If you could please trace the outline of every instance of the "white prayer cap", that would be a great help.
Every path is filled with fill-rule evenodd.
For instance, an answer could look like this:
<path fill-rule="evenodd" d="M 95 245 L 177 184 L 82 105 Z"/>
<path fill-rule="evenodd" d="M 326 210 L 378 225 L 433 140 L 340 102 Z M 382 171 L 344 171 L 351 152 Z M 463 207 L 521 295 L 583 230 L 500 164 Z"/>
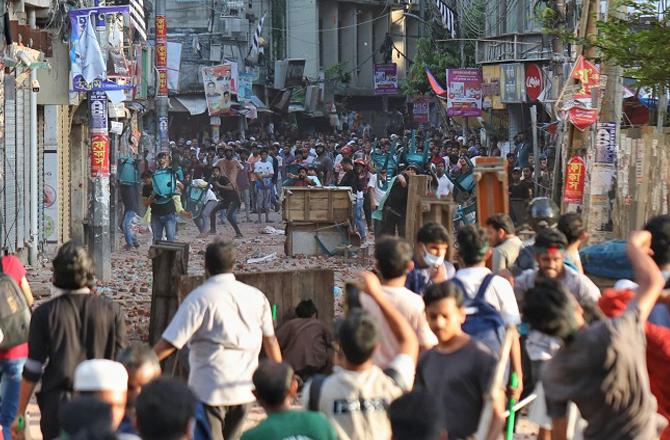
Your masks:
<path fill-rule="evenodd" d="M 73 387 L 75 391 L 93 392 L 100 391 L 127 391 L 128 374 L 124 366 L 120 363 L 105 359 L 92 359 L 81 362 L 75 370 Z"/>

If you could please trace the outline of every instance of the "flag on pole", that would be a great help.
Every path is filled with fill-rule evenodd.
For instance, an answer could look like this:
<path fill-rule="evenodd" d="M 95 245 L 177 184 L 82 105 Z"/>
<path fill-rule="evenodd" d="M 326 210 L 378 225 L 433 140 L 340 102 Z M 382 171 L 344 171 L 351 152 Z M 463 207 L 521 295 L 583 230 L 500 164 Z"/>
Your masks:
<path fill-rule="evenodd" d="M 266 15 L 265 13 L 260 20 L 257 27 L 253 37 L 252 44 L 250 48 L 248 56 L 253 59 L 256 59 L 258 55 L 264 53 L 262 47 L 260 47 L 260 42 L 262 31 L 262 29 Z"/>
<path fill-rule="evenodd" d="M 434 0 L 436 6 L 440 15 L 441 19 L 442 25 L 449 31 L 451 38 L 456 38 L 456 18 L 454 12 L 445 4 L 444 0 Z"/>
<path fill-rule="evenodd" d="M 93 18 L 90 15 L 86 20 L 85 28 L 80 38 L 76 43 L 74 49 L 75 59 L 75 63 L 85 81 L 90 84 L 96 79 L 106 79 L 106 67 L 100 47 L 99 43 L 96 36 L 93 22 Z"/>
<path fill-rule="evenodd" d="M 144 0 L 129 0 L 130 12 L 130 20 L 137 34 L 141 38 L 142 42 L 147 40 L 147 34 L 145 17 L 144 12 Z"/>
<path fill-rule="evenodd" d="M 429 82 L 434 93 L 438 95 L 443 97 L 447 95 L 447 89 L 446 89 L 441 86 L 428 67 L 425 67 L 425 71 Z"/>

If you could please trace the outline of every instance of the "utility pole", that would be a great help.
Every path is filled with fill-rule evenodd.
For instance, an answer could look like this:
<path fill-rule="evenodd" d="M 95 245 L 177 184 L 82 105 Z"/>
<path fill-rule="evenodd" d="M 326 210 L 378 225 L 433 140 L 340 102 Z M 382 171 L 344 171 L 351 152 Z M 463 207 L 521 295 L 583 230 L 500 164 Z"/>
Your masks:
<path fill-rule="evenodd" d="M 167 151 L 169 139 L 168 132 L 168 90 L 167 67 L 167 29 L 166 0 L 156 0 L 155 27 L 155 67 L 158 74 L 158 82 L 156 86 L 155 106 L 156 122 L 156 152 L 163 151 Z"/>
<path fill-rule="evenodd" d="M 87 93 L 89 112 L 89 130 L 91 154 L 89 193 L 89 213 L 88 238 L 89 252 L 94 261 L 96 277 L 100 280 L 105 281 L 111 280 L 110 204 L 110 146 L 108 130 L 108 99 L 105 91 L 91 91 Z M 105 35 L 105 20 L 103 14 L 92 14 L 88 19 L 95 20 L 97 37 L 102 49 L 106 43 Z M 98 6 L 100 2 L 96 0 L 94 5 Z"/>

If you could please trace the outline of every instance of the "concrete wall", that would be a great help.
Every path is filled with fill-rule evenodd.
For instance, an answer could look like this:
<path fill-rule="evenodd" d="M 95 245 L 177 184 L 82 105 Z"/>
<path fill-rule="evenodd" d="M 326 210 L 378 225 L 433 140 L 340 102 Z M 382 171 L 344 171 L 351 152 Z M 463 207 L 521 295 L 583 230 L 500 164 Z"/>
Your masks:
<path fill-rule="evenodd" d="M 390 24 L 390 19 L 391 18 L 387 17 L 383 19 L 376 20 L 372 23 L 374 39 L 374 45 L 373 49 L 374 55 L 374 63 L 380 64 L 384 62 L 383 58 L 383 54 L 379 52 L 379 48 L 383 43 L 387 32 L 389 32 Z"/>
<path fill-rule="evenodd" d="M 333 1 L 322 0 L 319 5 L 319 18 L 322 26 L 320 35 L 322 44 L 319 49 L 321 53 L 320 56 L 320 68 L 325 69 L 339 62 L 338 51 L 338 28 L 339 12 L 338 3 Z"/>
<path fill-rule="evenodd" d="M 289 58 L 304 58 L 306 62 L 304 75 L 311 78 L 317 77 L 319 69 L 319 51 L 318 28 L 318 7 L 317 0 L 288 0 L 286 3 L 287 54 Z"/>
<path fill-rule="evenodd" d="M 355 69 L 358 62 L 356 38 L 357 29 L 356 24 L 356 9 L 355 5 L 346 3 L 340 3 L 339 6 L 340 21 L 339 25 L 340 29 L 340 60 L 347 72 L 354 69 L 351 73 L 352 80 L 352 84 L 356 84 L 357 80 L 357 73 Z"/>
<path fill-rule="evenodd" d="M 372 10 L 367 9 L 361 12 L 358 16 L 359 27 L 357 27 L 358 31 L 357 53 L 358 59 L 358 79 L 357 86 L 363 88 L 373 88 L 373 75 L 374 65 L 372 55 L 374 51 L 373 42 L 373 26 L 372 19 L 373 15 Z"/>

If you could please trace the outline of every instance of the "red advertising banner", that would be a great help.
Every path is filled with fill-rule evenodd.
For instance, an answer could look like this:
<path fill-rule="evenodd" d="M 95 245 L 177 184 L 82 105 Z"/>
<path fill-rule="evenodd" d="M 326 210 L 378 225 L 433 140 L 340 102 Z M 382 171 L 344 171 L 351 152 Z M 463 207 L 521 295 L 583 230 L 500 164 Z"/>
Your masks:
<path fill-rule="evenodd" d="M 595 109 L 588 109 L 577 107 L 573 107 L 568 110 L 568 116 L 570 121 L 578 130 L 583 131 L 587 128 L 592 125 L 597 121 L 598 117 L 598 111 Z"/>
<path fill-rule="evenodd" d="M 167 51 L 167 47 L 166 43 L 160 43 L 160 42 L 156 44 L 156 68 L 167 68 L 167 57 L 168 59 Z"/>
<path fill-rule="evenodd" d="M 525 81 L 526 93 L 529 101 L 534 102 L 538 100 L 544 89 L 544 78 L 542 72 L 540 68 L 537 64 L 527 64 L 525 67 Z"/>
<path fill-rule="evenodd" d="M 100 175 L 108 176 L 110 173 L 109 150 L 109 136 L 106 134 L 95 134 L 91 136 L 91 174 L 93 177 Z"/>
<path fill-rule="evenodd" d="M 600 78 L 599 69 L 594 64 L 587 60 L 583 56 L 579 56 L 571 73 L 571 78 L 578 80 L 581 84 L 581 88 L 575 96 L 576 99 L 589 98 L 591 97 L 591 89 L 600 85 Z"/>
<path fill-rule="evenodd" d="M 156 39 L 159 41 L 166 41 L 167 37 L 167 19 L 165 15 L 159 15 L 155 17 Z"/>
<path fill-rule="evenodd" d="M 167 70 L 163 69 L 158 71 L 158 75 L 159 79 L 158 84 L 158 95 L 161 96 L 167 96 L 168 94 L 168 85 Z"/>
<path fill-rule="evenodd" d="M 564 199 L 566 203 L 574 203 L 581 204 L 583 201 L 585 182 L 585 174 L 586 168 L 584 160 L 578 156 L 574 156 L 568 161 L 566 171 L 566 176 L 564 194 Z"/>

